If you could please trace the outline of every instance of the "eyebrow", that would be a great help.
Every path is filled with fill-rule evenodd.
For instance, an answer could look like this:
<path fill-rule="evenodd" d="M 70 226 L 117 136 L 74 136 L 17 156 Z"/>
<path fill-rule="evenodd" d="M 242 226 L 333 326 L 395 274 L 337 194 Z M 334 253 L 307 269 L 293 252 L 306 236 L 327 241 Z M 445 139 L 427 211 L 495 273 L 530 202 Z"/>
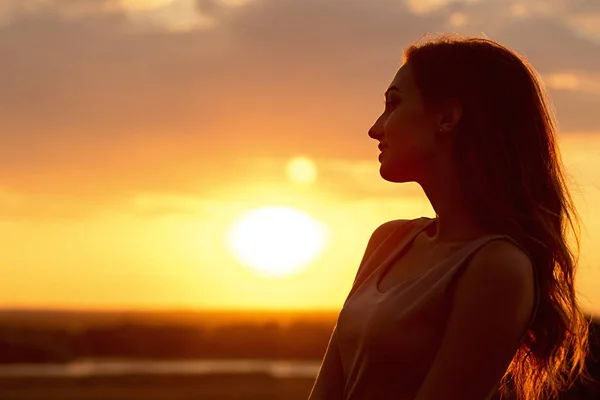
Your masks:
<path fill-rule="evenodd" d="M 384 96 L 387 97 L 388 93 L 392 92 L 390 91 L 395 91 L 399 93 L 400 93 L 400 91 L 398 87 L 396 86 L 392 86 L 388 88 L 385 93 Z"/>

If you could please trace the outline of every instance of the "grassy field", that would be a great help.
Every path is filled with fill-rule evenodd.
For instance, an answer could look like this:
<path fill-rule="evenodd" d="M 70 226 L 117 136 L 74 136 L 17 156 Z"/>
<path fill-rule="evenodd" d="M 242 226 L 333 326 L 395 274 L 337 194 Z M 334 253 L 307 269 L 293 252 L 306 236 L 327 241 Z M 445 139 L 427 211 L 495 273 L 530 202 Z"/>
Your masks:
<path fill-rule="evenodd" d="M 187 375 L 154 376 L 150 375 L 80 378 L 0 378 L 0 400 L 6 400 L 307 400 L 312 386 L 314 382 L 314 378 L 298 378 L 280 379 L 261 374 L 237 374 L 235 375 L 213 375 L 209 376 Z M 572 391 L 560 396 L 559 400 L 600 400 L 600 391 L 594 388 Z M 498 400 L 497 396 L 492 400 Z"/>
<path fill-rule="evenodd" d="M 247 375 L 181 376 L 129 376 L 74 379 L 60 378 L 0 378 L 0 399 L 5 400 L 149 400 L 293 400 L 306 400 L 308 396 L 314 380 L 305 378 L 279 379 L 260 374 Z"/>

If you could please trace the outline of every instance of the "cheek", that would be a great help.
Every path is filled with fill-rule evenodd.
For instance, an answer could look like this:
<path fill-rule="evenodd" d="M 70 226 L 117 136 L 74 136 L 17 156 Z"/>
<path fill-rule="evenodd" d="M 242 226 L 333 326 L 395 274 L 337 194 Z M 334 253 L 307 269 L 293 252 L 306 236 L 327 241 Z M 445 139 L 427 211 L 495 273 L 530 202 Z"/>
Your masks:
<path fill-rule="evenodd" d="M 419 181 L 425 174 L 426 168 L 433 156 L 435 149 L 435 136 L 426 118 L 416 115 L 398 113 L 398 115 L 392 114 L 384 127 L 385 137 L 390 146 L 380 157 L 381 164 L 380 171 L 383 178 L 392 182 L 398 182 Z"/>
<path fill-rule="evenodd" d="M 406 161 L 417 161 L 427 157 L 431 153 L 434 143 L 432 130 L 426 118 L 419 114 L 407 112 L 399 112 L 393 113 L 385 124 L 384 129 L 386 140 L 389 143 L 391 152 L 395 158 L 400 158 Z"/>

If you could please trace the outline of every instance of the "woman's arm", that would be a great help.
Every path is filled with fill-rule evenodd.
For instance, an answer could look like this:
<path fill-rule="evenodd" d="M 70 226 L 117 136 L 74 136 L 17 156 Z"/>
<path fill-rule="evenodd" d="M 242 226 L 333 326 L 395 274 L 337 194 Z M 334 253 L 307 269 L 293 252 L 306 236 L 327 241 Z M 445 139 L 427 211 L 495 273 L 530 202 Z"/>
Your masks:
<path fill-rule="evenodd" d="M 319 371 L 308 400 L 341 400 L 343 395 L 344 383 L 343 371 L 337 341 L 337 324 L 333 330 L 328 346 Z"/>
<path fill-rule="evenodd" d="M 334 328 L 319 371 L 308 400 L 335 400 L 342 399 L 345 384 L 344 381 L 343 368 L 337 340 L 337 323 Z M 365 265 L 375 251 L 390 234 L 402 224 L 408 222 L 404 220 L 393 220 L 384 223 L 377 228 L 372 234 L 368 242 L 366 249 L 359 266 L 352 287 L 353 290 L 359 284 L 366 271 L 364 271 Z"/>
<path fill-rule="evenodd" d="M 534 294 L 534 280 L 531 262 L 525 253 L 512 244 L 504 241 L 493 241 L 484 246 L 474 255 L 461 278 L 457 283 L 454 305 L 438 352 L 415 400 L 481 400 L 489 398 L 508 367 L 520 344 L 520 339 L 525 329 L 533 308 Z"/>

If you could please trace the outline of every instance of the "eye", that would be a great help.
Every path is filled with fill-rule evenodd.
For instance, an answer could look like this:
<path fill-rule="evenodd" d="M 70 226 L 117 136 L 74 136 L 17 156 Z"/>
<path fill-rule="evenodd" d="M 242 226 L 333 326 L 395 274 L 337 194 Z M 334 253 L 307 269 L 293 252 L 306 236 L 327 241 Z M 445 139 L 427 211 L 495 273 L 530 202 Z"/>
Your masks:
<path fill-rule="evenodd" d="M 385 101 L 385 109 L 388 110 L 392 109 L 396 104 L 397 102 L 393 100 L 389 100 Z"/>

